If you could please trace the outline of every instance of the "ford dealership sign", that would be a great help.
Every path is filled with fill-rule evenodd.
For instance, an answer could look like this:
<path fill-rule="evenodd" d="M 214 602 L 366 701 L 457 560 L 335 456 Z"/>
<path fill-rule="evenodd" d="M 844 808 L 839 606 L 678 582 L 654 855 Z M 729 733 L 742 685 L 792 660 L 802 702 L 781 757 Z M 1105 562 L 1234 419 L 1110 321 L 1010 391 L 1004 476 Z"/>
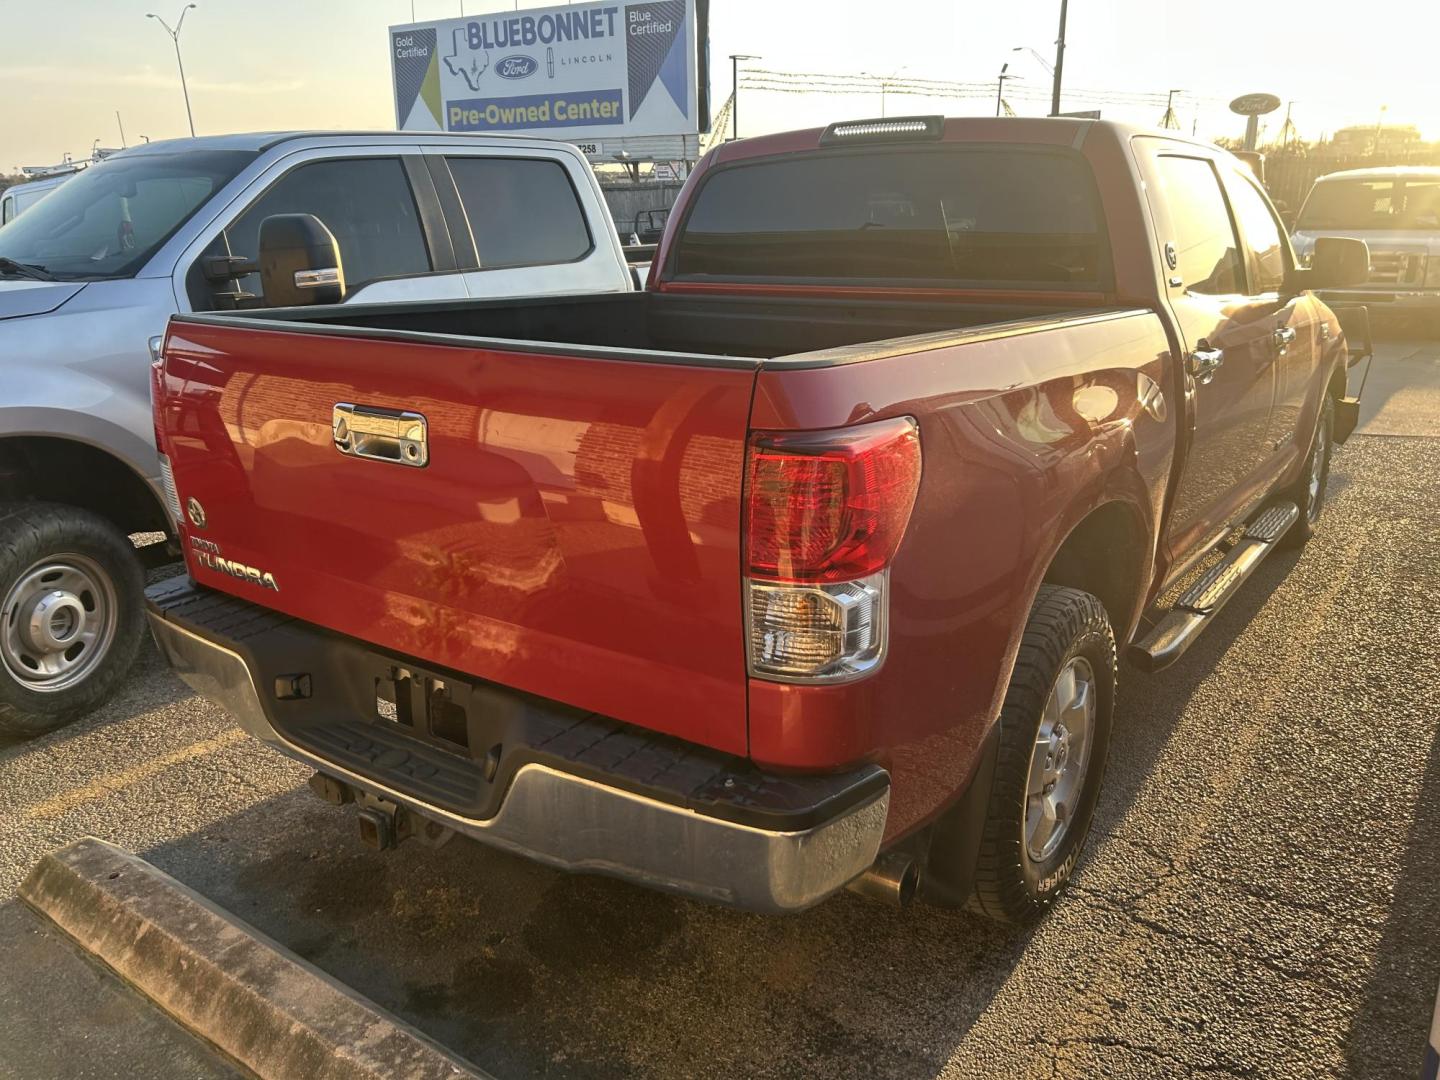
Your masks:
<path fill-rule="evenodd" d="M 571 140 L 613 137 L 694 135 L 699 129 L 696 0 L 605 0 L 491 14 L 390 28 L 390 40 L 397 127 L 412 130 L 528 132 Z M 706 0 L 698 0 L 703 16 Z"/>

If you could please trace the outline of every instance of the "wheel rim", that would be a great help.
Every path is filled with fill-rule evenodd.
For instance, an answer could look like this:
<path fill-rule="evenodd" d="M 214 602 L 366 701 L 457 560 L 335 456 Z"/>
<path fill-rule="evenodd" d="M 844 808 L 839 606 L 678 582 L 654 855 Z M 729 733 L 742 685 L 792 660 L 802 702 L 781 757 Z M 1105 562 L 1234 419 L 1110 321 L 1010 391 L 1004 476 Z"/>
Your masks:
<path fill-rule="evenodd" d="M 1329 436 L 1328 425 L 1322 421 L 1317 428 L 1309 466 L 1307 518 L 1313 523 L 1319 517 L 1321 492 L 1324 480 L 1324 474 L 1328 451 L 1328 442 Z"/>
<path fill-rule="evenodd" d="M 1023 825 L 1027 855 L 1033 864 L 1049 859 L 1066 837 L 1084 789 L 1093 738 L 1096 704 L 1095 677 L 1090 663 L 1082 657 L 1072 657 L 1058 675 L 1046 703 L 1030 760 Z"/>
<path fill-rule="evenodd" d="M 103 660 L 115 636 L 118 606 L 115 587 L 109 575 L 92 559 L 78 554 L 60 554 L 40 560 L 21 573 L 9 590 L 0 609 L 0 660 L 9 674 L 30 690 L 55 693 L 81 682 Z"/>

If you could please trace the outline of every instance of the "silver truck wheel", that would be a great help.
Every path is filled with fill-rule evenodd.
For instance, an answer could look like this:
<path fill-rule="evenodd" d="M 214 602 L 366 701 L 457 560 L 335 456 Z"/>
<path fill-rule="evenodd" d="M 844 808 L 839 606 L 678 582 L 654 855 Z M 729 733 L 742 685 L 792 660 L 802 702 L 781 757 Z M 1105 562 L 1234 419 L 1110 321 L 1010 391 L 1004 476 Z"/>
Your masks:
<path fill-rule="evenodd" d="M 1084 788 L 1095 724 L 1096 697 L 1095 678 L 1091 664 L 1082 656 L 1073 656 L 1059 673 L 1049 694 L 1031 755 L 1023 824 L 1028 859 L 1034 864 L 1043 864 L 1063 842 Z"/>
<path fill-rule="evenodd" d="M 132 543 L 114 524 L 86 509 L 58 504 L 24 503 L 0 505 L 0 734 L 33 735 L 58 728 L 101 705 L 124 678 L 138 650 L 144 623 L 141 607 L 142 570 Z"/>
<path fill-rule="evenodd" d="M 1105 769 L 1116 681 L 1116 647 L 1106 610 L 1094 595 L 1072 588 L 1042 584 L 1028 618 L 999 720 L 995 762 L 974 870 L 972 906 L 992 918 L 1021 925 L 1035 922 L 1066 889 L 1088 833 Z"/>
<path fill-rule="evenodd" d="M 115 639 L 117 599 L 115 586 L 108 573 L 92 559 L 75 553 L 62 553 L 38 561 L 22 572 L 0 606 L 0 659 L 11 676 L 41 694 L 61 691 L 83 680 L 103 658 Z"/>

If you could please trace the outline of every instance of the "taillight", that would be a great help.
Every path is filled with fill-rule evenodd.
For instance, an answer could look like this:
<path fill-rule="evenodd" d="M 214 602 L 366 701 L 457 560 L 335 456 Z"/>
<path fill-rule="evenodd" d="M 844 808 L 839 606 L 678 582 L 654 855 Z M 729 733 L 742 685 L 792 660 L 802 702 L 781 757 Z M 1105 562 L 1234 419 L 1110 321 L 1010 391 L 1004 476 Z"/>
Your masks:
<path fill-rule="evenodd" d="M 874 671 L 883 657 L 888 631 L 888 567 L 904 534 L 918 488 L 921 458 L 917 424 L 909 418 L 898 418 L 836 431 L 796 433 L 762 433 L 752 436 L 748 450 L 746 518 L 748 658 L 750 674 L 785 682 L 839 682 Z"/>
<path fill-rule="evenodd" d="M 181 521 L 181 508 L 171 464 L 163 436 L 162 412 L 164 399 L 164 359 L 161 351 L 162 339 L 158 336 L 150 339 L 150 350 L 152 357 L 150 385 L 154 439 L 159 459 L 165 504 L 177 532 Z"/>

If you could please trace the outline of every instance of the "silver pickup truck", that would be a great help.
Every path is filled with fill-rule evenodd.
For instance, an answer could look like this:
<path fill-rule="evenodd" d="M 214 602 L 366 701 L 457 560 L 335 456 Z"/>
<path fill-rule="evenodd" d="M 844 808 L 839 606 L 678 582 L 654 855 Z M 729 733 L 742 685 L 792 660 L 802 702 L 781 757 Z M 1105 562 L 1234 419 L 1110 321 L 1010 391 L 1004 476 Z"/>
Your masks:
<path fill-rule="evenodd" d="M 1367 282 L 1347 289 L 1324 291 L 1322 298 L 1331 303 L 1367 304 L 1373 314 L 1420 317 L 1432 331 L 1440 330 L 1440 167 L 1399 166 L 1337 172 L 1320 177 L 1314 184 L 1298 216 L 1292 238 L 1297 257 L 1306 266 L 1318 237 L 1349 237 L 1366 241 L 1370 252 L 1370 272 Z"/>
<path fill-rule="evenodd" d="M 147 144 L 113 156 L 70 181 L 0 230 L 0 733 L 29 735 L 58 727 L 101 704 L 122 680 L 136 654 L 143 630 L 142 565 L 132 534 L 172 532 L 178 507 L 165 507 L 150 407 L 150 365 L 170 315 L 312 302 L 453 299 L 629 291 L 635 283 L 598 184 L 582 154 L 568 144 L 503 136 L 294 132 L 219 136 Z M 324 235 L 343 266 L 294 274 L 294 283 L 263 277 L 262 222 L 298 223 Z M 263 234 L 297 236 L 283 227 Z"/>

